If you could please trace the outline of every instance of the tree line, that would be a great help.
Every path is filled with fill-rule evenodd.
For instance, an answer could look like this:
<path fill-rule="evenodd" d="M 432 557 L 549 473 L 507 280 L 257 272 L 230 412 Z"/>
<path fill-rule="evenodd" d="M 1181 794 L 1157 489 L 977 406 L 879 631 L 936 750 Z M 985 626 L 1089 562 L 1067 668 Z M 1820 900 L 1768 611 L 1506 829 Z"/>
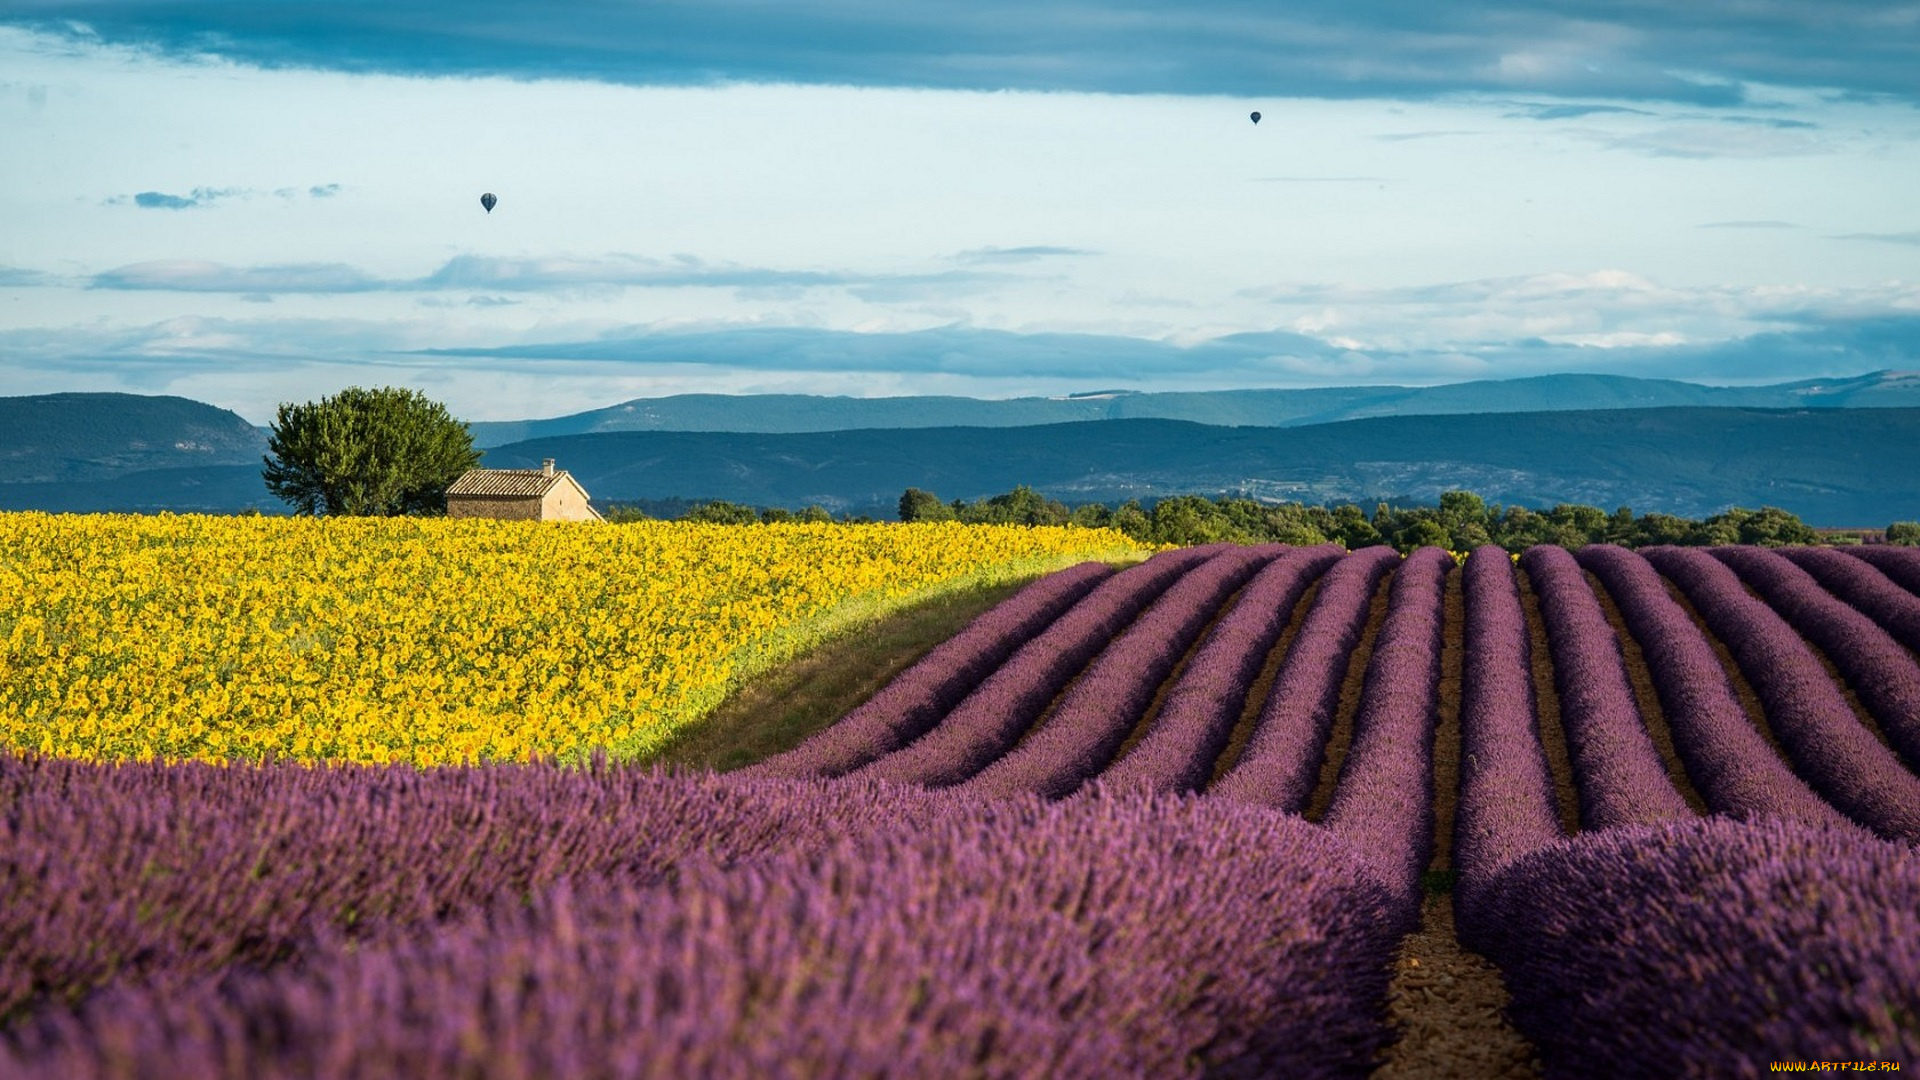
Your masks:
<path fill-rule="evenodd" d="M 902 522 L 955 521 L 959 523 L 1107 527 L 1145 544 L 1195 545 L 1213 542 L 1315 544 L 1335 541 L 1350 549 L 1385 544 L 1404 552 L 1427 545 L 1462 551 L 1492 543 L 1516 552 L 1541 543 L 1573 548 L 1596 542 L 1625 546 L 1745 544 L 1767 546 L 1852 541 L 1824 535 L 1787 510 L 1734 508 L 1700 519 L 1660 513 L 1635 514 L 1626 506 L 1610 512 L 1584 504 L 1560 504 L 1546 510 L 1489 503 L 1471 491 L 1445 491 L 1436 505 L 1405 506 L 1379 501 L 1371 513 L 1352 503 L 1330 506 L 1295 503 L 1267 503 L 1239 497 L 1173 496 L 1146 505 L 1134 499 L 1113 507 L 1099 502 L 1069 506 L 1022 485 L 1007 493 L 977 500 L 944 502 L 931 492 L 909 487 L 900 498 L 897 517 Z M 603 513 L 613 523 L 667 517 L 677 520 L 736 525 L 788 522 L 873 522 L 867 515 L 834 515 L 816 504 L 797 511 L 777 507 L 763 508 L 722 500 L 674 502 L 666 514 L 650 514 L 633 504 L 613 504 Z M 1894 522 L 1884 532 L 1885 543 L 1920 545 L 1920 522 Z"/>
<path fill-rule="evenodd" d="M 1582 504 L 1560 504 L 1546 510 L 1496 504 L 1468 491 L 1445 491 L 1435 506 L 1402 506 L 1380 501 L 1370 514 L 1354 503 L 1330 506 L 1295 503 L 1267 503 L 1245 498 L 1186 495 L 1160 499 L 1149 507 L 1135 500 L 1112 507 L 1097 502 L 1071 507 L 1022 486 L 1011 492 L 971 502 L 943 502 L 930 492 L 909 487 L 899 501 L 899 520 L 1110 527 L 1144 543 L 1189 545 L 1214 542 L 1314 544 L 1334 541 L 1350 549 L 1385 544 L 1404 552 L 1428 545 L 1459 551 L 1494 543 L 1515 552 L 1540 543 L 1573 548 L 1595 542 L 1626 546 L 1747 544 L 1772 545 L 1819 543 L 1822 536 L 1791 512 L 1777 508 L 1735 508 L 1700 519 L 1660 513 L 1635 514 L 1628 506 L 1610 512 Z M 1886 529 L 1886 542 L 1920 544 L 1920 523 L 1898 521 Z"/>

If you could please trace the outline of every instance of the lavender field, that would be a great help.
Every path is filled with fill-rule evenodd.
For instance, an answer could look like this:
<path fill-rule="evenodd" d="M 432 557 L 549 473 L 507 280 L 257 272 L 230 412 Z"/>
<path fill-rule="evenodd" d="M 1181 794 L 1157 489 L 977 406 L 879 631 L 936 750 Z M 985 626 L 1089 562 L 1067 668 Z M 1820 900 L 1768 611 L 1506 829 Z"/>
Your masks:
<path fill-rule="evenodd" d="M 790 751 L 729 774 L 563 766 L 373 767 L 97 765 L 0 755 L 0 1075 L 12 1077 L 1365 1076 L 1392 1059 L 1402 1033 L 1389 1019 L 1400 948 L 1446 890 L 1459 941 L 1495 964 L 1512 1001 L 1504 1013 L 1550 1076 L 1764 1075 L 1772 1062 L 1920 1062 L 1920 549 L 1532 549 L 1515 561 L 1507 552 L 1219 546 L 1172 550 L 1119 572 L 1093 563 L 1041 578 L 927 654 L 864 704 Z"/>

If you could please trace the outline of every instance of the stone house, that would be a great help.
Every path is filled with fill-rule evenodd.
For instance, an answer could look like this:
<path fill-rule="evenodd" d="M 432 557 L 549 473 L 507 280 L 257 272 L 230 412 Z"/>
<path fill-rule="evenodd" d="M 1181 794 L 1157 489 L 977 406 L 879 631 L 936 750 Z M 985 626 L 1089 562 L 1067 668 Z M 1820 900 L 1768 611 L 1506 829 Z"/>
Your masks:
<path fill-rule="evenodd" d="M 601 516 L 590 506 L 588 493 L 568 472 L 555 469 L 553 459 L 547 458 L 540 469 L 471 469 L 459 477 L 447 490 L 447 515 L 451 518 L 486 518 L 526 520 L 602 521 Z"/>

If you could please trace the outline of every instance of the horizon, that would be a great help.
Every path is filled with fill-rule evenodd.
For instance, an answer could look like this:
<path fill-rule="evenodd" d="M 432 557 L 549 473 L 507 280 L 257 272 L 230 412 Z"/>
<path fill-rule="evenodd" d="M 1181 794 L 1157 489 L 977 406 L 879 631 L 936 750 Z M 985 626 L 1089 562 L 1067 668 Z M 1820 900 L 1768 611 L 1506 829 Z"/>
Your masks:
<path fill-rule="evenodd" d="M 1566 378 L 1618 378 L 1676 382 L 1712 389 L 1756 388 L 1826 382 L 1847 382 L 1876 376 L 1894 380 L 1920 378 L 1920 370 L 1881 369 L 1856 375 L 1808 379 L 1713 382 L 1694 379 L 1670 379 L 1588 371 L 1553 372 L 1486 379 L 1468 379 L 1422 383 L 1359 383 L 1317 386 L 1254 387 L 1245 386 L 1198 390 L 1151 390 L 1116 388 L 1048 394 L 1017 394 L 1004 396 L 908 394 L 817 394 L 787 391 L 688 391 L 623 399 L 562 413 L 484 419 L 455 416 L 462 424 L 540 422 L 568 418 L 641 402 L 686 397 L 810 397 L 854 401 L 879 401 L 926 397 L 946 397 L 961 400 L 990 401 L 1035 400 L 1066 401 L 1166 394 L 1296 392 L 1366 389 L 1428 389 L 1488 382 L 1514 382 Z M 142 394 L 136 391 L 82 391 L 19 395 L 0 394 L 0 398 L 56 396 L 62 394 L 129 394 L 133 396 L 172 397 L 227 410 L 252 426 L 265 430 L 272 425 L 272 413 L 257 419 L 222 404 L 175 394 Z M 1649 406 L 1658 407 L 1744 408 L 1749 406 Z M 1612 410 L 1634 406 L 1602 405 L 1597 408 Z"/>
<path fill-rule="evenodd" d="M 1250 14 L 1234 3 L 853 3 L 770 10 L 722 0 L 698 7 L 343 2 L 239 9 L 210 1 L 29 0 L 0 15 L 0 138 L 20 150 L 0 189 L 17 219 L 0 238 L 0 395 L 111 391 L 188 396 L 253 418 L 354 385 L 407 385 L 478 421 L 553 417 L 676 394 L 1061 397 L 1098 385 L 1146 392 L 1439 384 L 1553 374 L 1627 375 L 1732 387 L 1920 368 L 1920 211 L 1908 195 L 1920 158 L 1920 9 L 1861 2 L 1649 8 L 1488 0 L 1417 13 L 1387 3 L 1298 0 Z"/>

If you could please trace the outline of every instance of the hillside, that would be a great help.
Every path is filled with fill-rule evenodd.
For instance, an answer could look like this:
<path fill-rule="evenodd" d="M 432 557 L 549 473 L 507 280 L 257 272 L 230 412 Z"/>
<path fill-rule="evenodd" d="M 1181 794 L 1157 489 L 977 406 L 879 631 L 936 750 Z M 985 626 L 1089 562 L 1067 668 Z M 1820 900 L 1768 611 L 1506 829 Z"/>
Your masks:
<path fill-rule="evenodd" d="M 1852 378 L 1796 382 L 1754 387 L 1714 387 L 1678 381 L 1603 375 L 1554 375 L 1508 380 L 1485 380 L 1430 387 L 1389 386 L 1164 393 L 1098 392 L 1065 397 L 994 400 L 939 396 L 860 398 L 801 395 L 682 395 L 629 401 L 612 407 L 550 419 L 471 423 L 477 445 L 489 447 L 532 438 L 623 431 L 713 431 L 791 433 L 873 428 L 1002 427 L 1110 419 L 1173 419 L 1220 426 L 1297 426 L 1368 417 L 1699 406 L 1751 408 L 1920 407 L 1920 372 L 1881 372 Z"/>
<path fill-rule="evenodd" d="M 10 485 L 108 480 L 147 470 L 259 464 L 267 442 L 262 432 L 233 412 L 184 398 L 110 393 L 65 393 L 35 396 L 0 397 L 0 475 Z"/>
<path fill-rule="evenodd" d="M 914 485 L 948 498 L 978 498 L 1026 484 L 1062 501 L 1110 501 L 1188 493 L 1240 492 L 1275 500 L 1370 502 L 1388 497 L 1431 502 L 1445 489 L 1468 488 L 1494 501 L 1539 506 L 1562 501 L 1700 516 L 1734 505 L 1784 507 L 1814 524 L 1857 525 L 1920 517 L 1920 474 L 1893 451 L 1920 441 L 1920 409 L 1820 410 L 1662 409 L 1377 418 L 1295 428 L 1213 427 L 1173 420 L 1123 420 L 999 429 L 945 428 L 782 434 L 630 432 L 530 440 L 488 451 L 487 465 L 528 468 L 551 456 L 581 480 L 597 501 L 686 497 L 797 507 L 809 504 L 890 515 L 901 491 Z"/>
<path fill-rule="evenodd" d="M 488 465 L 532 467 L 551 456 L 581 479 L 597 501 L 714 499 L 797 508 L 809 504 L 890 517 L 903 489 L 918 486 L 948 499 L 984 497 L 1025 484 L 1069 503 L 1231 492 L 1310 502 L 1432 501 L 1444 489 L 1469 488 L 1494 501 L 1539 506 L 1562 501 L 1700 516 L 1734 505 L 1781 505 L 1816 525 L 1873 526 L 1920 517 L 1920 480 L 1895 451 L 1920 441 L 1920 408 L 1815 408 L 1772 410 L 1687 406 L 1598 410 L 1384 416 L 1286 427 L 1204 425 L 1187 420 L 1140 418 L 1003 427 L 957 426 L 786 433 L 614 432 L 533 439 L 491 448 Z M 0 510 L 284 511 L 260 481 L 262 434 L 232 413 L 180 398 L 73 394 L 0 400 Z M 1012 409 L 1051 404 L 1109 411 L 1160 395 L 1102 395 L 1055 403 L 933 399 Z M 1897 381 L 1796 390 L 1820 400 L 1887 399 Z M 1479 400 L 1499 388 L 1515 403 L 1565 379 L 1434 389 Z M 798 398 L 825 411 L 872 404 L 852 399 Z M 718 399 L 750 412 L 770 403 L 760 398 Z M 1391 407 L 1381 391 L 1371 390 L 1374 409 Z M 1622 394 L 1634 386 L 1601 380 Z M 1225 397 L 1295 392 L 1251 391 Z"/>

